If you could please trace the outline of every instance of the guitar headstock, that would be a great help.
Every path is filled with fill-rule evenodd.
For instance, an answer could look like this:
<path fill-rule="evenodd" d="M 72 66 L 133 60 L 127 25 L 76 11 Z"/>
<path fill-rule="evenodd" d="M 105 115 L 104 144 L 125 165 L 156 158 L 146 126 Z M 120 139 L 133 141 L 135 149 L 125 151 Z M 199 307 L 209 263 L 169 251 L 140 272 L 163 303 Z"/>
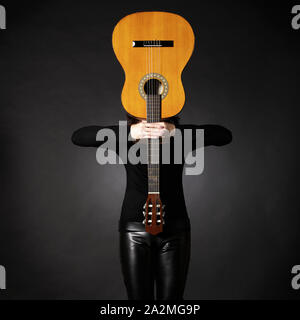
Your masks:
<path fill-rule="evenodd" d="M 163 224 L 165 224 L 164 217 L 165 214 L 164 209 L 165 205 L 162 204 L 159 194 L 148 194 L 148 197 L 145 204 L 144 205 L 143 210 L 143 214 L 145 218 L 142 223 L 145 224 L 145 231 L 155 235 L 159 233 L 162 232 L 163 228 Z"/>

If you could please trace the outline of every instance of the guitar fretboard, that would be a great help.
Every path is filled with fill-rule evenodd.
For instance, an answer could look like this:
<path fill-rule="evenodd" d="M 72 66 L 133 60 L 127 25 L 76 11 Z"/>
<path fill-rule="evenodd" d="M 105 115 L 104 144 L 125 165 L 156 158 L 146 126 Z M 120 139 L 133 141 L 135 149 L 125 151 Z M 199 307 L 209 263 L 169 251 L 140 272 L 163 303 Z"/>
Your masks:
<path fill-rule="evenodd" d="M 159 161 L 160 147 L 160 143 L 159 139 L 148 138 L 148 146 L 147 150 L 148 154 L 148 193 L 159 193 Z M 148 94 L 147 97 L 147 122 L 151 123 L 156 122 L 161 122 L 161 96 L 157 94 Z"/>

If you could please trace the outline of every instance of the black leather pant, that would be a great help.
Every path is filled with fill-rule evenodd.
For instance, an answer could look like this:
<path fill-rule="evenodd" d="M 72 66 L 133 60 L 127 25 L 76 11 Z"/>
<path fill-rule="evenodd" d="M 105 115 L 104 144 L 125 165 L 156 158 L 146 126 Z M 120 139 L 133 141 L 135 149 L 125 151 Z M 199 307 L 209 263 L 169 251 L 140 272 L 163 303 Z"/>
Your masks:
<path fill-rule="evenodd" d="M 188 271 L 190 256 L 190 244 L 191 242 L 190 229 L 187 230 L 162 232 L 156 235 L 153 235 L 145 231 L 120 231 L 119 245 L 120 251 L 120 259 L 123 276 L 129 300 L 140 300 L 145 299 L 150 300 L 154 300 L 154 283 L 156 287 L 156 300 L 183 300 L 183 295 Z"/>

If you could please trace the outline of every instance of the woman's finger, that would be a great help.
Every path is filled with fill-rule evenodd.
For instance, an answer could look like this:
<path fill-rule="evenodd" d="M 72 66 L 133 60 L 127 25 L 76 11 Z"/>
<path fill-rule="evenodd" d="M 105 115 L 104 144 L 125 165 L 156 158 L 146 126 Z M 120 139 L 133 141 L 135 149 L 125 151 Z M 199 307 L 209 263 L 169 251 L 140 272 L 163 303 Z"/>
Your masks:
<path fill-rule="evenodd" d="M 160 128 L 165 127 L 164 123 L 162 122 L 158 122 L 154 123 L 146 123 L 145 126 L 149 128 Z"/>

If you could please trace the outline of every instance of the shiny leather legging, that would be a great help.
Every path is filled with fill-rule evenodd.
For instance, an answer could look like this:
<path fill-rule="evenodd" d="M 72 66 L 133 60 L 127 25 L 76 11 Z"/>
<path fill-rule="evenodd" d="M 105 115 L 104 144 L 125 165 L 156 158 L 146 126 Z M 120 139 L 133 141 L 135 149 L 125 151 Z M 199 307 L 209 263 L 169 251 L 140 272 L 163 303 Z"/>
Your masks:
<path fill-rule="evenodd" d="M 120 251 L 120 259 L 124 282 L 127 290 L 127 295 L 129 300 L 140 300 L 145 299 L 150 300 L 154 300 L 154 283 L 156 287 L 156 300 L 183 300 L 183 295 L 188 271 L 190 256 L 190 230 L 170 232 L 163 232 L 156 235 L 153 235 L 145 231 L 120 231 L 120 241 L 119 245 Z"/>

